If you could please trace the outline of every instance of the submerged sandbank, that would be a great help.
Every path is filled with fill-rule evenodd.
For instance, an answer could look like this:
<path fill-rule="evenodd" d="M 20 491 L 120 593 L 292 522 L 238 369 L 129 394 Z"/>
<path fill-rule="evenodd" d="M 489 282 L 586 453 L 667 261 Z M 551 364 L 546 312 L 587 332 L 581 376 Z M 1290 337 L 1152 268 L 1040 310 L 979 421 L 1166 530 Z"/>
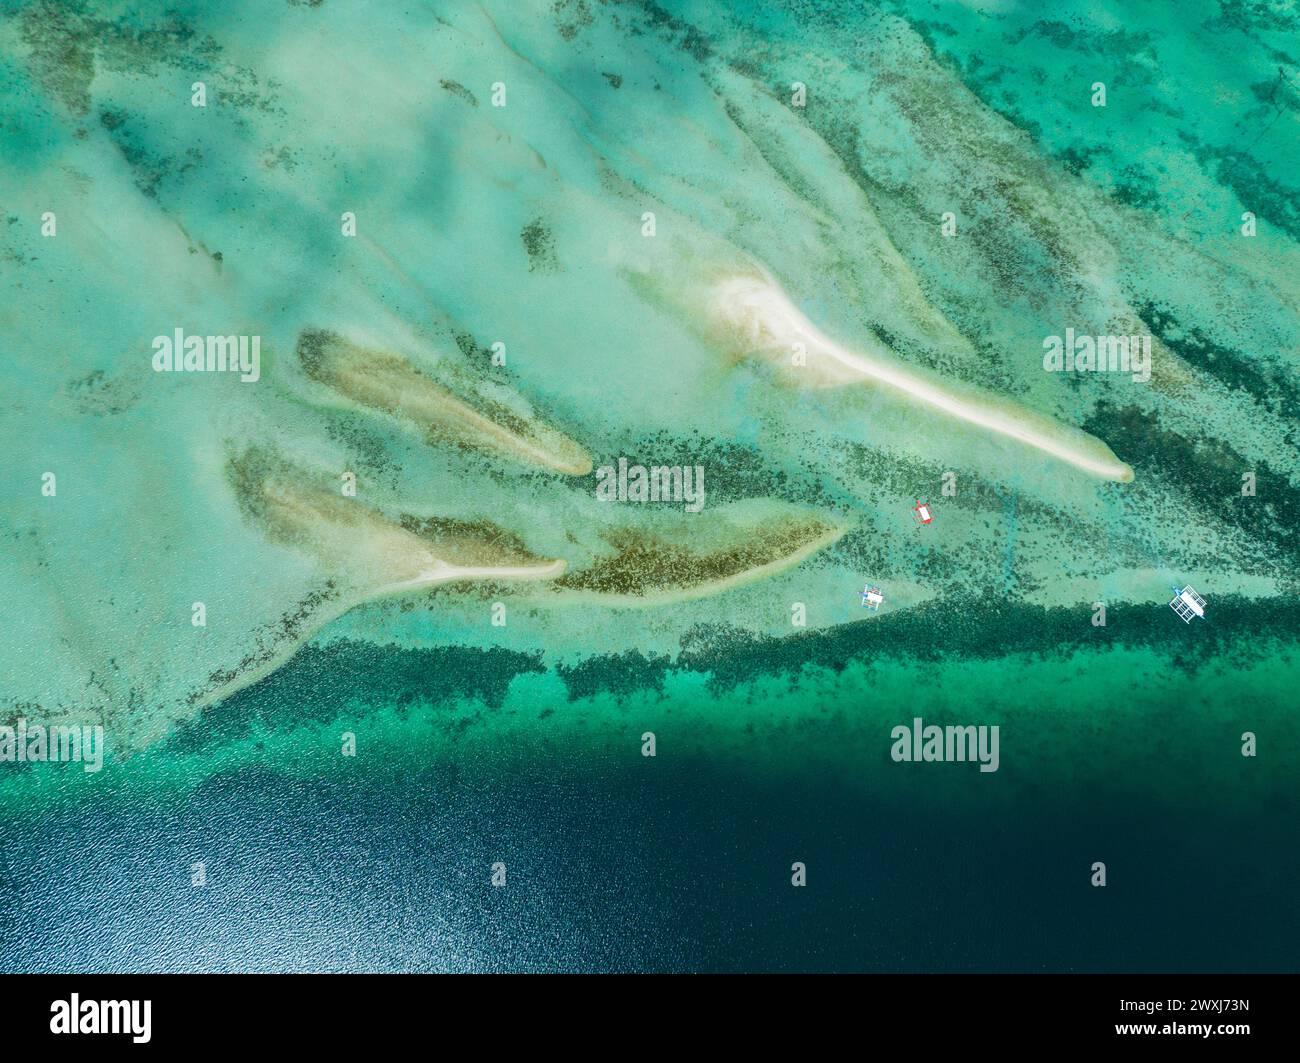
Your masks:
<path fill-rule="evenodd" d="M 424 369 L 396 354 L 365 349 L 330 331 L 306 330 L 300 335 L 297 354 L 308 375 L 357 403 L 398 417 L 425 431 L 432 441 L 484 449 L 569 475 L 586 475 L 592 468 L 591 458 L 578 443 L 540 421 L 528 409 L 514 409 L 478 390 L 461 374 L 443 374 L 457 377 L 457 393 L 432 378 Z"/>
<path fill-rule="evenodd" d="M 771 500 L 751 500 L 750 505 L 719 511 L 710 522 L 699 521 L 687 534 L 674 535 L 622 528 L 604 534 L 610 550 L 585 567 L 572 569 L 549 585 L 553 591 L 564 596 L 625 605 L 669 604 L 716 594 L 788 570 L 841 537 L 845 529 L 819 515 L 796 511 L 754 518 L 742 511 Z"/>
<path fill-rule="evenodd" d="M 310 473 L 263 449 L 251 448 L 228 462 L 227 475 L 242 512 L 270 541 L 309 555 L 320 566 L 315 588 L 275 625 L 255 636 L 253 648 L 236 667 L 211 673 L 205 688 L 190 698 L 190 705 L 200 709 L 230 695 L 274 671 L 328 623 L 364 602 L 460 582 L 485 581 L 504 583 L 553 579 L 565 573 L 566 561 L 534 555 L 515 537 L 487 521 L 391 519 L 379 511 L 314 484 Z"/>

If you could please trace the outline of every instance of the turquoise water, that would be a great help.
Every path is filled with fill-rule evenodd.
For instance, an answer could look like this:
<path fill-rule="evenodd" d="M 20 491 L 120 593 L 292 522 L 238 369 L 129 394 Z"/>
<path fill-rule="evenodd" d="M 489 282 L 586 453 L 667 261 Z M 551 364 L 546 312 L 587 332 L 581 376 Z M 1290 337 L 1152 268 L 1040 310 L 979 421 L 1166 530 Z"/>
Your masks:
<path fill-rule="evenodd" d="M 385 13 L 327 2 L 284 7 L 9 3 L 0 33 L 0 340 L 5 348 L 0 629 L 3 720 L 104 725 L 107 767 L 2 764 L 4 967 L 1057 969 L 1293 967 L 1298 928 L 1287 901 L 1300 740 L 1296 723 L 1300 285 L 1298 18 L 1285 5 L 959 4 L 420 4 Z M 792 371 L 781 336 L 728 330 L 719 281 L 761 275 L 831 342 L 1020 419 L 1045 419 L 1073 449 L 1112 453 L 1133 479 L 1107 478 L 880 385 Z M 1002 727 L 998 773 L 890 761 L 888 731 L 913 717 Z M 598 501 L 598 468 L 619 460 L 705 469 L 705 508 Z M 1044 336 L 1151 335 L 1152 377 L 1043 372 Z M 152 371 L 154 336 L 259 335 L 261 377 Z M 1208 598 L 1207 619 L 1184 627 L 1164 604 L 1186 582 Z M 393 593 L 440 562 L 494 573 Z M 1115 885 L 1074 894 L 1107 851 Z M 564 577 L 519 581 L 518 567 L 565 561 Z M 57 929 L 36 927 L 53 898 L 75 913 Z M 1234 934 L 1233 911 L 1252 911 L 1270 934 Z M 481 888 L 495 859 L 512 869 L 505 891 Z M 859 605 L 866 582 L 886 589 L 878 616 Z M 466 427 L 466 407 L 496 419 L 497 435 Z M 788 886 L 797 859 L 809 860 L 810 889 Z M 912 521 L 917 499 L 933 503 L 934 525 Z M 210 867 L 210 887 L 190 886 L 193 862 Z"/>

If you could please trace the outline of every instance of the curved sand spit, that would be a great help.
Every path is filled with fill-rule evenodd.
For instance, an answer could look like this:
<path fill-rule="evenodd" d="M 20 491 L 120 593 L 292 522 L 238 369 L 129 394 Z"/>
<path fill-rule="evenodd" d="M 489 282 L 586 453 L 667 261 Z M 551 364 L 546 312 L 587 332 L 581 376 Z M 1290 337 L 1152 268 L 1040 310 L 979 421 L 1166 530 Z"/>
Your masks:
<path fill-rule="evenodd" d="M 1002 400 L 957 392 L 925 377 L 920 372 L 895 365 L 882 358 L 847 350 L 822 333 L 771 279 L 757 275 L 734 275 L 718 283 L 713 290 L 711 310 L 718 320 L 735 332 L 737 340 L 751 350 L 780 348 L 783 357 L 801 343 L 808 354 L 806 372 L 817 375 L 816 383 L 824 386 L 871 379 L 883 383 L 914 399 L 964 421 L 1020 441 L 1094 475 L 1121 482 L 1131 482 L 1134 471 L 1098 439 Z"/>

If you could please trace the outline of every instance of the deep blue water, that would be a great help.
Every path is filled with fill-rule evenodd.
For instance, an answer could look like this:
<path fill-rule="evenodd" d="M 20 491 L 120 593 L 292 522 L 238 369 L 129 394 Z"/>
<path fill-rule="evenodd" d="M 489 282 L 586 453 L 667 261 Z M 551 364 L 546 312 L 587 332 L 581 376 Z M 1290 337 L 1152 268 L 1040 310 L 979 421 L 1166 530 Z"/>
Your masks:
<path fill-rule="evenodd" d="M 711 763 L 660 763 L 630 773 L 559 764 L 527 778 L 445 768 L 376 788 L 362 779 L 305 785 L 259 770 L 214 779 L 173 808 L 133 802 L 96 815 L 64 809 L 0 825 L 6 838 L 0 870 L 0 968 L 7 970 L 849 970 L 960 971 L 1295 970 L 1300 934 L 1292 890 L 1300 864 L 1291 823 L 1044 803 L 1009 816 L 959 808 L 887 803 L 815 778 L 775 785 L 718 771 Z M 1088 885 L 1093 858 L 1108 863 L 1107 888 Z M 808 886 L 790 886 L 793 860 L 807 864 Z M 490 864 L 507 864 L 505 887 L 490 886 Z M 208 885 L 190 885 L 191 864 L 202 860 Z"/>

